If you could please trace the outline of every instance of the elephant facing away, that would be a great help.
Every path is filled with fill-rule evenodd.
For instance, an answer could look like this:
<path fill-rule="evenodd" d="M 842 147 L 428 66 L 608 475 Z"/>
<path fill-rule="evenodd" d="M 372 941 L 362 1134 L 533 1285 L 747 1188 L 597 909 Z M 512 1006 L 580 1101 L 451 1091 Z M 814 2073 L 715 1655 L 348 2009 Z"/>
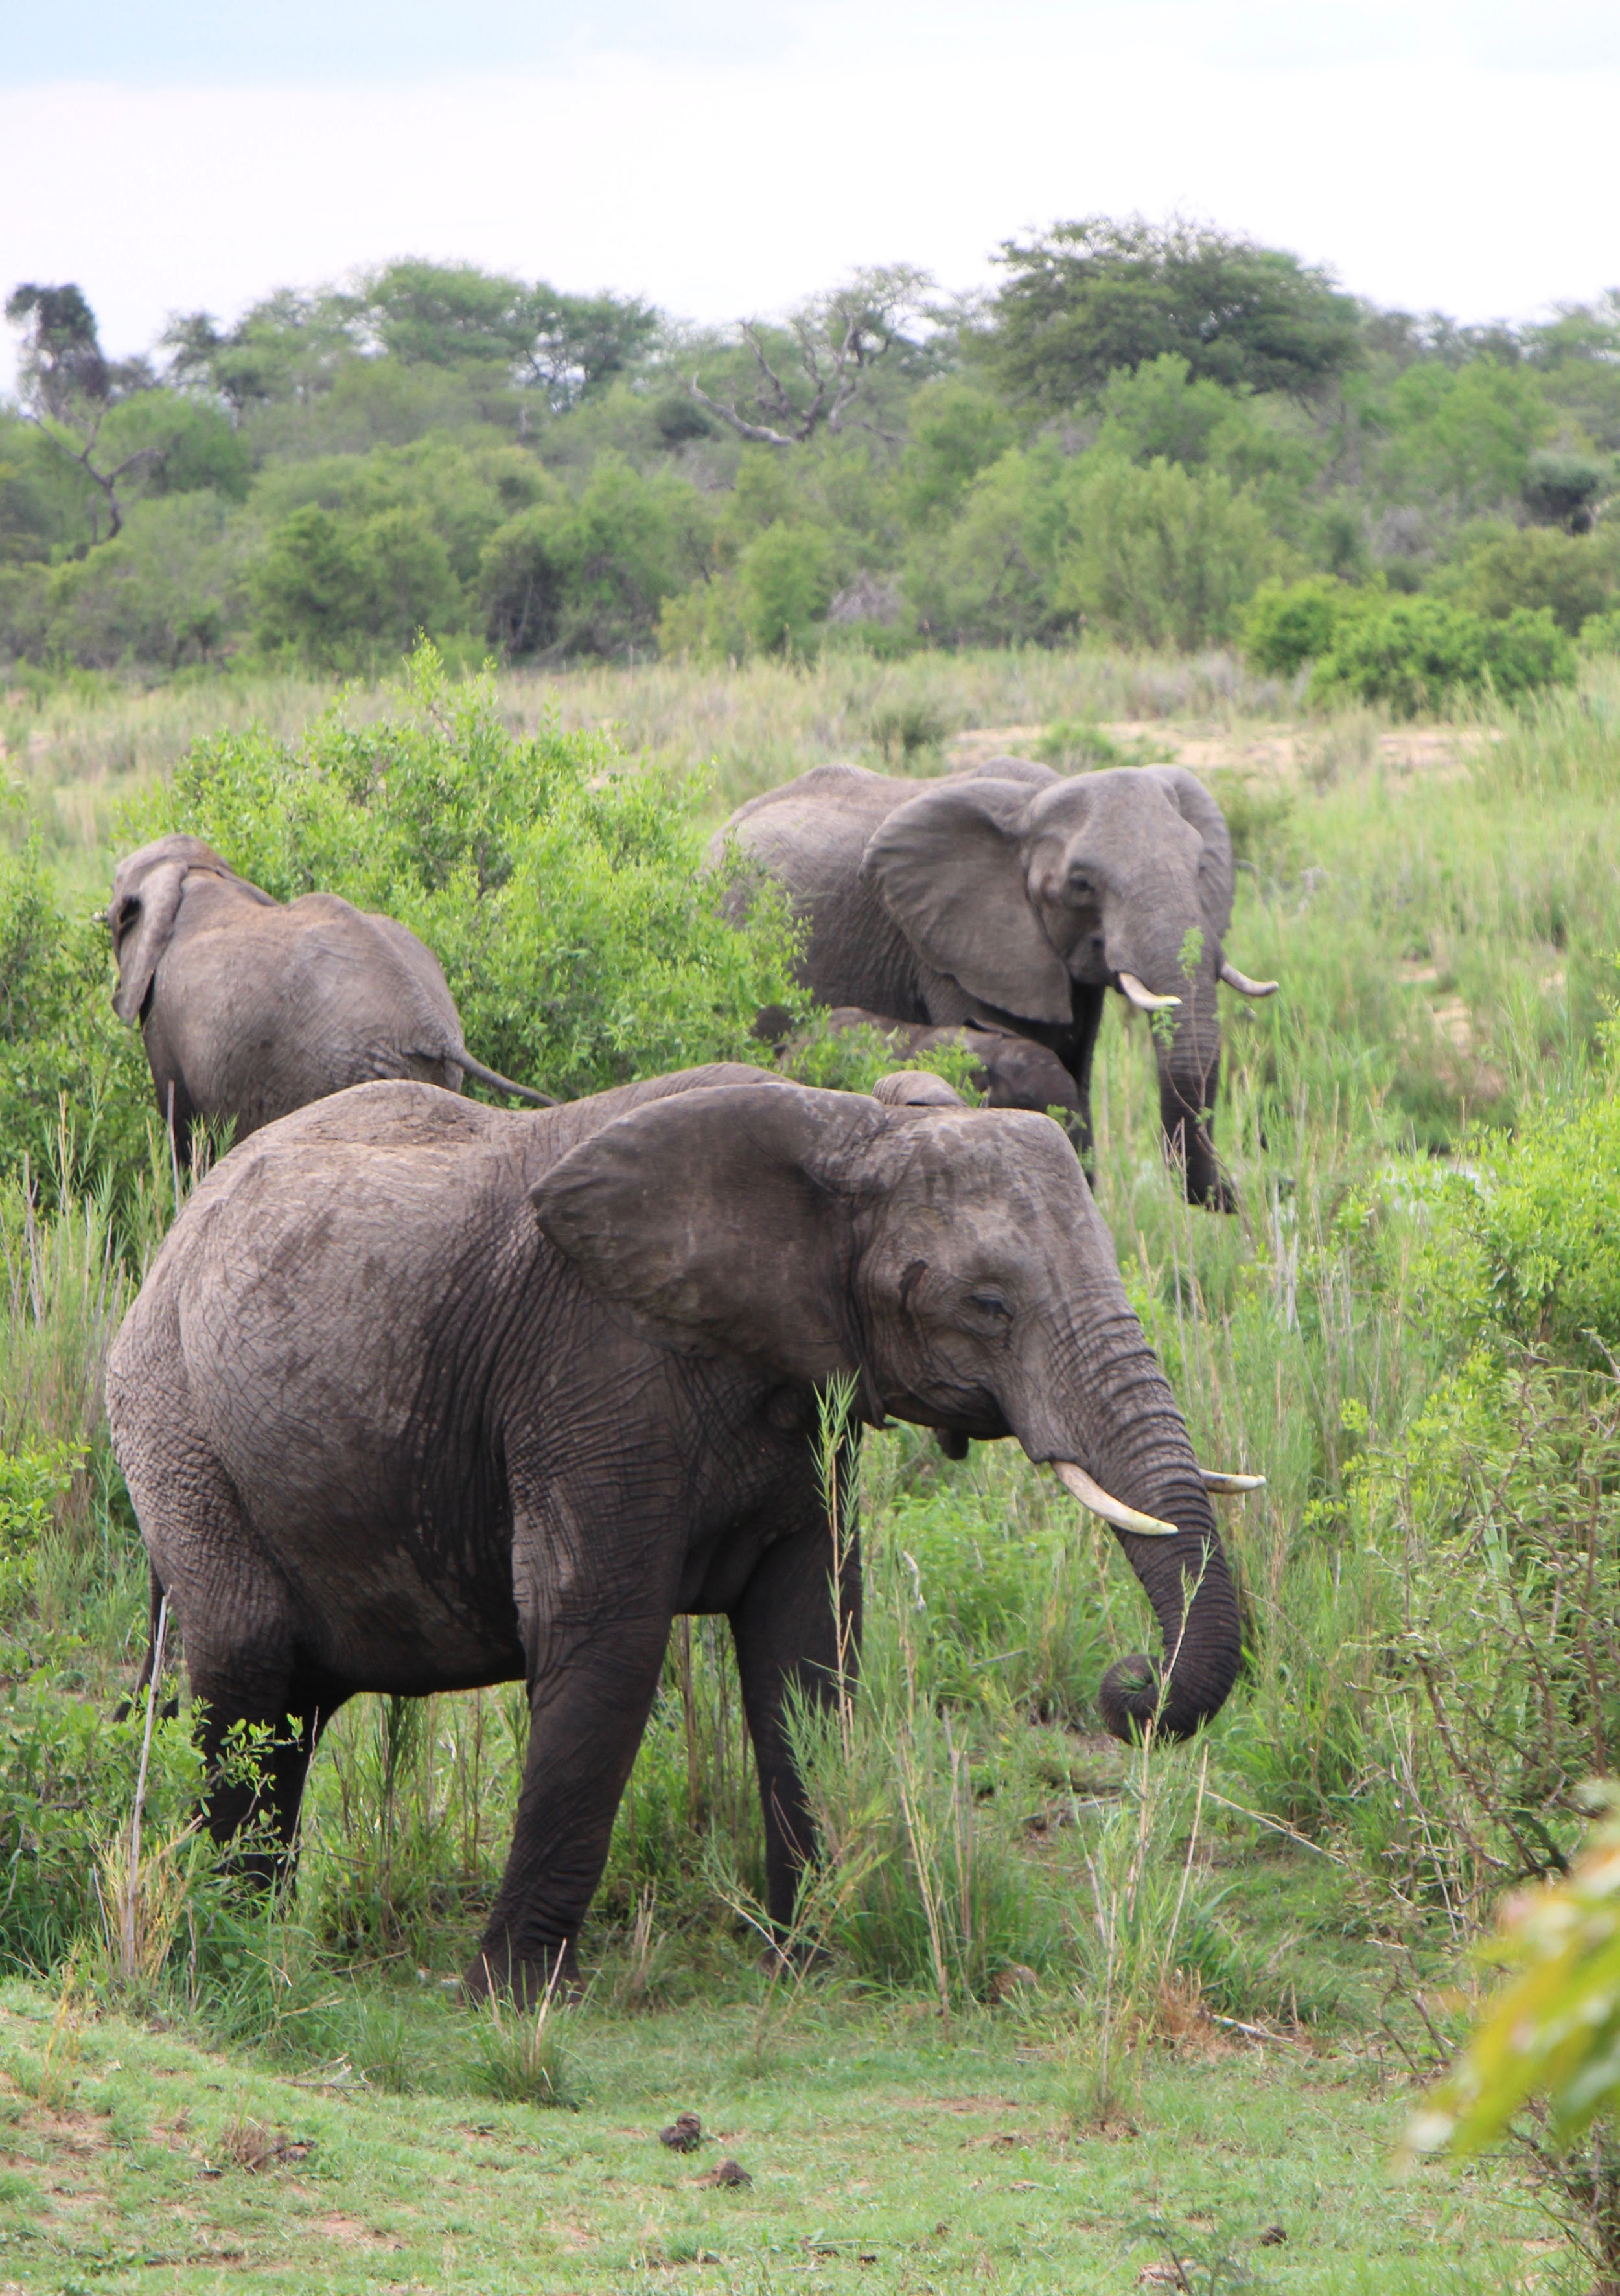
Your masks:
<path fill-rule="evenodd" d="M 810 931 L 801 976 L 820 1004 L 861 1005 L 902 1022 L 955 1027 L 973 1018 L 1030 1037 L 1057 1054 L 1074 1082 L 1083 1158 L 1090 1160 L 1090 1073 L 1106 994 L 1112 988 L 1154 1011 L 1163 1135 L 1191 1199 L 1230 1210 L 1236 1201 L 1216 1160 L 1210 1128 L 1221 1058 L 1217 980 L 1259 996 L 1277 985 L 1247 980 L 1224 956 L 1234 890 L 1230 842 L 1219 806 L 1192 773 L 1175 767 L 1115 768 L 1067 780 L 1031 761 L 1003 757 L 967 774 L 921 783 L 847 766 L 821 767 L 739 808 L 714 844 L 717 856 L 729 835 L 785 888 Z"/>
<path fill-rule="evenodd" d="M 363 1085 L 268 1127 L 218 1164 L 185 1203 L 114 1342 L 106 1382 L 111 1425 L 159 1588 L 177 1613 L 210 1772 L 209 1823 L 225 1839 L 259 1810 L 290 1847 L 308 1763 L 324 1723 L 357 1691 L 415 1695 L 523 1679 L 532 1722 L 511 1857 L 465 1983 L 533 1993 L 572 1957 L 678 1613 L 725 1614 L 732 1629 L 762 1798 L 771 1915 L 785 1924 L 814 1835 L 784 1718 L 789 1685 L 828 1698 L 840 1664 L 837 1620 L 859 1620 L 859 1546 L 837 1564 L 817 1463 L 818 1388 L 836 1374 L 853 1381 L 859 1424 L 903 1418 L 967 1439 L 1012 1438 L 1118 1530 L 1173 1662 L 1116 1661 L 1100 1690 L 1109 1727 L 1188 1733 L 1222 1705 L 1239 1666 L 1238 1614 L 1203 1470 L 1120 1282 L 1111 1241 L 1062 1131 L 1043 1115 L 966 1110 L 936 1078 L 886 1078 L 874 1097 L 806 1088 L 753 1068 L 717 1066 L 631 1086 L 539 1114 L 498 1111 L 411 1082 Z M 218 1764 L 224 1736 L 239 1721 L 268 1725 L 270 1751 L 258 1788 Z"/>
<path fill-rule="evenodd" d="M 539 1106 L 550 1100 L 487 1069 L 466 1052 L 458 1014 L 437 958 L 416 936 L 391 918 L 358 910 L 337 897 L 317 892 L 284 906 L 239 875 L 201 839 L 171 834 L 127 857 L 118 867 L 107 918 L 119 972 L 112 1003 L 120 1020 L 141 1027 L 160 1113 L 172 1116 L 177 1150 L 185 1156 L 193 1118 L 234 1118 L 238 1140 L 315 1100 L 371 1078 L 418 1077 L 459 1093 L 465 1075 Z"/>

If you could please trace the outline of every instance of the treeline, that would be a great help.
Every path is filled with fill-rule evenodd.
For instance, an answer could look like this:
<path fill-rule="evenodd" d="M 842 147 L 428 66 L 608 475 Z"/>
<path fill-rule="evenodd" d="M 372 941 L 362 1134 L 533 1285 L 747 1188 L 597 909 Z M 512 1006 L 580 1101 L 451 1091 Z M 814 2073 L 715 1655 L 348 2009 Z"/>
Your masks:
<path fill-rule="evenodd" d="M 1278 621 L 1266 602 L 1305 581 L 1429 603 L 1404 619 L 1439 663 L 1537 661 L 1568 675 L 1571 640 L 1613 646 L 1620 603 L 1620 517 L 1608 514 L 1620 445 L 1620 291 L 1537 324 L 1471 328 L 1360 304 L 1295 257 L 1204 227 L 1091 219 L 1003 245 L 993 293 L 953 304 L 910 268 L 870 269 L 778 323 L 695 333 L 633 299 L 572 296 L 469 266 L 400 260 L 339 288 L 277 292 L 226 329 L 201 312 L 176 319 L 149 358 L 108 360 L 87 301 L 74 285 L 20 285 L 5 308 L 22 340 L 18 394 L 0 414 L 0 657 L 43 666 L 165 670 L 227 659 L 366 671 L 427 632 L 449 654 L 547 662 L 648 650 L 722 658 L 851 643 L 891 653 L 922 645 L 1059 643 L 1090 632 L 1131 645 L 1196 649 Z M 1518 617 L 1505 652 L 1493 632 Z"/>

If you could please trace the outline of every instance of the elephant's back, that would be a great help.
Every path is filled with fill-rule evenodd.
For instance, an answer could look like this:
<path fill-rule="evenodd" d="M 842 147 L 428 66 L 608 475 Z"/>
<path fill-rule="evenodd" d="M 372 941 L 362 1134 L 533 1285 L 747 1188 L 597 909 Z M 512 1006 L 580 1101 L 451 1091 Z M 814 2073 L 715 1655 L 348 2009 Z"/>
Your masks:
<path fill-rule="evenodd" d="M 822 766 L 738 808 L 716 841 L 715 852 L 733 834 L 746 854 L 787 890 L 795 912 L 810 927 L 800 977 L 821 1004 L 866 1006 L 901 1021 L 928 1020 L 917 956 L 861 877 L 861 865 L 870 838 L 894 810 L 917 794 L 919 784 L 850 766 Z"/>
<path fill-rule="evenodd" d="M 201 1114 L 234 1117 L 238 1139 L 347 1087 L 378 1078 L 415 1078 L 454 1091 L 461 1079 L 449 1062 L 461 1046 L 460 1026 L 436 958 L 401 927 L 368 916 L 336 897 L 317 894 L 290 905 L 228 916 L 198 934 L 177 939 L 160 962 L 156 982 L 162 1029 L 173 1042 L 193 1107 Z"/>
<path fill-rule="evenodd" d="M 896 807 L 916 793 L 916 785 L 849 765 L 835 764 L 819 767 L 747 802 L 732 815 L 710 849 L 716 859 L 727 839 L 734 834 L 742 848 L 789 889 L 797 902 L 811 902 L 834 895 L 858 873 L 869 837 Z"/>

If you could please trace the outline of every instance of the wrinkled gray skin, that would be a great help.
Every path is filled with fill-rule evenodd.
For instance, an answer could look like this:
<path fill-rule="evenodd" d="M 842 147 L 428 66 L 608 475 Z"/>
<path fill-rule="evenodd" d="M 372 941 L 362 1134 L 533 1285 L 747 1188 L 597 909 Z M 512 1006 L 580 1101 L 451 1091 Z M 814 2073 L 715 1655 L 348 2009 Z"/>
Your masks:
<path fill-rule="evenodd" d="M 1090 1073 L 1106 992 L 1128 971 L 1155 993 L 1182 999 L 1155 1033 L 1164 1141 L 1193 1200 L 1230 1210 L 1236 1201 L 1219 1168 L 1205 1113 L 1214 1106 L 1221 1046 L 1215 988 L 1234 890 L 1229 839 L 1219 807 L 1192 773 L 1168 767 L 1112 769 L 1067 780 L 1028 760 L 1003 757 L 969 773 L 921 783 L 842 765 L 819 767 L 739 808 L 713 846 L 716 859 L 729 834 L 786 889 L 810 931 L 801 976 L 820 1004 L 860 1005 L 902 1021 L 951 1026 L 974 1017 L 1032 1038 L 1056 1053 L 1074 1082 L 1086 1162 L 1090 1158 Z M 1190 977 L 1182 972 L 1182 950 L 1195 928 L 1203 944 Z"/>
<path fill-rule="evenodd" d="M 419 1084 L 368 1084 L 270 1126 L 221 1162 L 186 1203 L 113 1344 L 106 1382 L 111 1425 L 159 1587 L 177 1611 L 210 1767 L 234 1722 L 269 1724 L 275 1745 L 262 1793 L 286 1844 L 319 1728 L 357 1691 L 413 1695 L 525 1679 L 532 1728 L 511 1857 L 467 1985 L 509 1981 L 530 1997 L 571 1949 L 597 1882 L 677 1613 L 725 1613 L 731 1624 L 763 1801 L 770 1914 L 785 1924 L 813 1833 L 782 1718 L 789 1684 L 825 1696 L 836 1657 L 828 1523 L 816 1466 L 817 1382 L 852 1374 L 864 1423 L 893 1416 L 984 1439 L 1014 1435 L 1033 1461 L 1076 1461 L 1124 1501 L 1179 1526 L 1176 1538 L 1122 1538 L 1175 1656 L 1160 1726 L 1184 1734 L 1222 1705 L 1240 1655 L 1234 1592 L 1185 1424 L 1120 1284 L 1111 1242 L 1062 1132 L 1044 1116 L 966 1110 L 933 1078 L 873 1097 L 808 1089 L 750 1068 L 718 1066 L 632 1086 L 538 1115 L 495 1111 Z M 1155 1669 L 1139 1656 L 1115 1664 L 1100 1693 L 1108 1726 L 1122 1736 L 1155 1710 Z M 251 1815 L 249 1787 L 225 1777 L 210 1787 L 209 1821 L 223 1839 Z M 845 1619 L 859 1618 L 859 1561 L 852 1554 L 841 1595 Z M 903 1105 L 912 1087 L 947 1105 Z"/>
<path fill-rule="evenodd" d="M 314 893 L 284 906 L 239 875 L 201 839 L 173 834 L 142 849 L 119 863 L 107 918 L 119 971 L 113 1003 L 120 1020 L 141 1026 L 160 1111 L 168 1121 L 171 1103 L 177 1150 L 185 1157 L 193 1118 L 234 1118 L 236 1140 L 311 1102 L 374 1078 L 418 1078 L 459 1092 L 465 1074 L 538 1105 L 549 1100 L 486 1069 L 466 1053 L 459 1018 L 437 958 L 415 935 L 390 917 L 358 911 L 338 897 Z"/>
<path fill-rule="evenodd" d="M 955 1028 L 896 1022 L 889 1017 L 859 1006 L 837 1006 L 824 1014 L 826 1024 L 837 1032 L 872 1029 L 887 1037 L 894 1058 L 915 1060 L 943 1046 L 971 1054 L 976 1064 L 971 1079 L 989 1107 L 1040 1112 L 1061 1107 L 1075 1120 L 1084 1114 L 1074 1080 L 1055 1052 L 1031 1038 L 973 1018 Z M 789 1052 L 809 1042 L 808 1032 L 794 1032 L 793 1017 L 782 1006 L 766 1007 L 756 1021 L 753 1033 Z"/>

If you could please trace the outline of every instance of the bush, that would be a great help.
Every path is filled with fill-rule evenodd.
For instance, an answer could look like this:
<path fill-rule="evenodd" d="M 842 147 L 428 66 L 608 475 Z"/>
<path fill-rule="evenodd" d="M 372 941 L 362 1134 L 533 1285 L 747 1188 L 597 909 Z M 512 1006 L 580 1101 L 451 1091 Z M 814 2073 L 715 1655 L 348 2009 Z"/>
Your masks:
<path fill-rule="evenodd" d="M 1287 676 L 1331 652 L 1336 631 L 1346 613 L 1363 610 L 1364 597 L 1331 576 L 1318 576 L 1287 585 L 1274 578 L 1261 585 L 1250 602 L 1242 621 L 1241 644 L 1252 666 L 1262 671 Z"/>
<path fill-rule="evenodd" d="M 16 1175 L 27 1161 L 49 1200 L 58 1185 L 92 1177 L 118 1182 L 119 1214 L 128 1210 L 125 1191 L 148 1166 L 147 1112 L 152 1103 L 150 1077 L 139 1036 L 119 1022 L 111 1010 L 109 944 L 100 913 L 69 915 L 58 904 L 35 843 L 15 855 L 0 853 L 0 1180 Z"/>
<path fill-rule="evenodd" d="M 1547 1109 L 1523 1128 L 1510 1147 L 1490 1162 L 1482 1187 L 1459 1184 L 1452 1194 L 1435 1289 L 1451 1299 L 1468 1333 L 1489 1330 L 1521 1343 L 1552 1349 L 1565 1363 L 1600 1365 L 1620 1350 L 1620 1097 L 1611 1093 L 1580 1109 Z M 1472 1269 L 1471 1283 L 1460 1280 L 1463 1268 Z"/>
<path fill-rule="evenodd" d="M 1214 470 L 1190 472 L 1161 457 L 1144 466 L 1100 456 L 1076 475 L 1071 516 L 1079 540 L 1063 554 L 1055 596 L 1057 604 L 1081 611 L 1089 623 L 1129 645 L 1189 651 L 1229 637 L 1235 627 L 1238 610 L 1253 594 L 1272 554 L 1263 514 L 1250 495 Z"/>
<path fill-rule="evenodd" d="M 1576 675 L 1575 651 L 1546 609 L 1518 609 L 1499 622 L 1428 596 L 1386 598 L 1374 594 L 1361 611 L 1339 618 L 1330 652 L 1319 660 L 1309 687 L 1312 702 L 1328 709 L 1350 701 L 1386 703 L 1397 717 L 1441 711 L 1458 696 L 1478 696 L 1488 688 L 1509 703 L 1550 686 L 1572 684 Z"/>
<path fill-rule="evenodd" d="M 1517 608 L 1545 608 L 1567 634 L 1575 636 L 1588 619 L 1609 609 L 1616 598 L 1616 558 L 1595 538 L 1574 536 L 1545 527 L 1501 532 L 1476 545 L 1470 554 L 1460 594 L 1460 602 L 1495 619 L 1508 619 Z"/>
<path fill-rule="evenodd" d="M 380 655 L 397 655 L 420 631 L 437 637 L 462 626 L 465 605 L 445 546 L 421 508 L 393 508 L 360 520 L 341 519 L 317 504 L 297 510 L 276 529 L 254 578 L 258 642 L 267 649 L 291 648 L 315 665 L 337 669 L 370 667 Z"/>
<path fill-rule="evenodd" d="M 1620 608 L 1590 616 L 1582 626 L 1579 643 L 1583 652 L 1592 655 L 1620 653 Z"/>
<path fill-rule="evenodd" d="M 490 639 L 516 657 L 582 651 L 608 655 L 652 640 L 661 606 L 687 577 L 704 522 L 701 500 L 692 489 L 646 480 L 617 455 L 599 458 L 580 496 L 536 504 L 499 528 L 484 546 L 478 579 L 485 627 Z"/>
<path fill-rule="evenodd" d="M 433 647 L 424 644 L 407 665 L 398 716 L 357 727 L 334 709 L 293 748 L 260 729 L 201 742 L 144 809 L 138 834 L 189 832 L 207 838 L 244 874 L 283 900 L 318 888 L 397 917 L 435 949 L 458 1005 L 470 1049 L 504 1072 L 570 1097 L 713 1059 L 764 1060 L 751 1025 L 761 1006 L 791 996 L 785 905 L 766 890 L 740 931 L 726 919 L 724 877 L 704 873 L 696 791 L 629 767 L 603 739 L 547 728 L 531 740 L 516 741 L 502 726 L 488 679 L 452 685 Z"/>
<path fill-rule="evenodd" d="M 913 545 L 908 564 L 907 592 L 920 627 L 937 641 L 958 644 L 1014 644 L 1052 638 L 1074 619 L 1055 603 L 1057 555 L 1068 531 L 1066 509 L 1059 485 L 1060 460 L 1048 442 L 1039 441 L 1027 450 L 1013 448 L 975 475 L 962 498 L 959 514 L 942 534 L 929 532 Z"/>
<path fill-rule="evenodd" d="M 836 558 L 832 537 L 820 527 L 777 522 L 767 528 L 744 551 L 738 566 L 742 619 L 752 649 L 761 653 L 813 654 L 837 585 Z"/>

